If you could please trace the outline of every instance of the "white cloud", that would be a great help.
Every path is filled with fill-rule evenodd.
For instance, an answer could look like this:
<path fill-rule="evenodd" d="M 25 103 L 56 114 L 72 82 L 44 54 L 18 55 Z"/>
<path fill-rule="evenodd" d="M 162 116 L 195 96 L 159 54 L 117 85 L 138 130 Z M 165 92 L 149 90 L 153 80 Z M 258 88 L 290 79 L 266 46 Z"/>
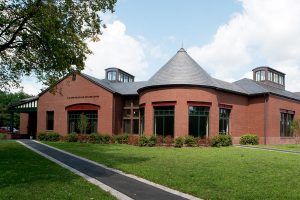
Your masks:
<path fill-rule="evenodd" d="M 100 36 L 100 42 L 91 42 L 88 44 L 90 49 L 93 51 L 93 55 L 88 56 L 86 63 L 87 66 L 84 72 L 92 75 L 99 78 L 104 78 L 104 69 L 111 67 L 116 67 L 135 75 L 137 80 L 144 80 L 146 75 L 148 64 L 146 61 L 142 43 L 138 39 L 131 36 L 126 33 L 126 26 L 121 22 L 116 20 L 111 23 L 106 24 L 107 28 L 103 31 L 103 35 Z"/>
<path fill-rule="evenodd" d="M 277 69 L 286 73 L 287 89 L 294 91 L 300 91 L 300 85 L 298 80 L 300 76 L 300 21 L 300 2 L 297 0 L 242 0 L 243 12 L 234 14 L 231 20 L 227 23 L 219 27 L 211 43 L 201 47 L 195 46 L 188 49 L 188 52 L 205 68 L 215 77 L 226 80 L 237 79 L 244 76 L 251 77 L 250 72 L 252 68 L 262 65 L 267 65 Z"/>

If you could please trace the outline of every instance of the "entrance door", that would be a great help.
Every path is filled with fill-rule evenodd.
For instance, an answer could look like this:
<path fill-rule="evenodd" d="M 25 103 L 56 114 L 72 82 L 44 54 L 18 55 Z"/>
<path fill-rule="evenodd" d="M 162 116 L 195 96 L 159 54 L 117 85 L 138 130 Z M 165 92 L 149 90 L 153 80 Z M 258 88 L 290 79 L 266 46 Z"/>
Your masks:
<path fill-rule="evenodd" d="M 35 138 L 36 140 L 37 126 L 37 112 L 29 112 L 28 115 L 28 132 L 26 132 L 30 135 L 28 136 L 32 136 L 34 140 Z"/>

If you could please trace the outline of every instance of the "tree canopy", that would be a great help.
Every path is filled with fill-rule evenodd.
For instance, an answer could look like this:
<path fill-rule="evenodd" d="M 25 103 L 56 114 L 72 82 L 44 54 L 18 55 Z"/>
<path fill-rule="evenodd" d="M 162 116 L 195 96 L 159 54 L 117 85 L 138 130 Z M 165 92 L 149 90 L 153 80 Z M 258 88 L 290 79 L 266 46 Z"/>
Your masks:
<path fill-rule="evenodd" d="M 105 27 L 100 18 L 100 14 L 109 11 L 113 12 L 116 0 L 20 0 L 0 0 L 0 90 L 4 90 L 14 86 L 18 86 L 23 75 L 35 74 L 38 79 L 45 85 L 51 85 L 60 78 L 74 70 L 83 70 L 87 54 L 91 54 L 86 42 L 90 40 L 97 41 L 103 27 Z"/>

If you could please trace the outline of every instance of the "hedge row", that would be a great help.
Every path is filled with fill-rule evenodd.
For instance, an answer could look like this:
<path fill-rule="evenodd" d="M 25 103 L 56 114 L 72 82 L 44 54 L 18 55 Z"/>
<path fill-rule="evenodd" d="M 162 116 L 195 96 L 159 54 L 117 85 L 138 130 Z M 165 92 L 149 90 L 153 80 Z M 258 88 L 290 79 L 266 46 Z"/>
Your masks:
<path fill-rule="evenodd" d="M 211 140 L 206 138 L 199 138 L 191 136 L 172 138 L 174 137 L 168 136 L 164 137 L 160 136 L 153 136 L 149 137 L 136 135 L 123 134 L 112 136 L 105 134 L 99 134 L 95 133 L 88 135 L 87 134 L 83 135 L 73 133 L 66 136 L 61 136 L 57 133 L 53 132 L 43 132 L 38 135 L 38 139 L 42 141 L 54 141 L 77 142 L 85 143 L 106 144 L 114 143 L 123 144 L 127 144 L 139 146 L 147 146 L 151 147 L 156 146 L 173 146 L 179 148 L 185 146 L 189 147 L 204 146 L 211 146 L 215 147 L 228 146 L 232 146 L 232 139 L 230 135 L 223 135 L 221 134 L 214 137 Z M 251 144 L 253 145 L 258 144 L 258 136 L 250 134 L 247 134 L 242 136 L 240 140 L 240 144 Z"/>

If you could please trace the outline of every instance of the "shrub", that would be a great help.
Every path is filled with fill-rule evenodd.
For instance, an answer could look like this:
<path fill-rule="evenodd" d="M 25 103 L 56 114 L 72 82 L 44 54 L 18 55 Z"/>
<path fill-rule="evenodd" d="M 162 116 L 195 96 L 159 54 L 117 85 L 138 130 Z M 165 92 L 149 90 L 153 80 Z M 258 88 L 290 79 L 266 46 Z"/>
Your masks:
<path fill-rule="evenodd" d="M 78 134 L 77 137 L 77 141 L 81 143 L 88 143 L 90 140 L 90 135 L 82 134 Z"/>
<path fill-rule="evenodd" d="M 181 148 L 183 146 L 184 140 L 182 137 L 177 137 L 175 140 L 175 142 L 174 147 L 179 148 Z"/>
<path fill-rule="evenodd" d="M 66 137 L 66 141 L 69 142 L 77 142 L 78 140 L 77 134 L 75 133 L 71 133 Z"/>
<path fill-rule="evenodd" d="M 128 134 L 122 134 L 115 136 L 115 142 L 119 144 L 128 144 Z"/>
<path fill-rule="evenodd" d="M 0 140 L 2 140 L 6 139 L 6 134 L 0 133 Z"/>
<path fill-rule="evenodd" d="M 230 135 L 223 135 L 221 134 L 212 138 L 212 146 L 215 147 L 228 146 L 232 145 L 232 139 Z"/>
<path fill-rule="evenodd" d="M 206 138 L 202 138 L 198 137 L 200 138 L 196 138 L 197 146 L 202 146 L 206 147 L 211 146 L 211 140 L 210 139 L 205 137 Z"/>
<path fill-rule="evenodd" d="M 101 136 L 96 133 L 92 133 L 89 137 L 89 142 L 93 143 L 98 144 L 102 143 L 102 139 Z"/>
<path fill-rule="evenodd" d="M 257 135 L 251 134 L 244 134 L 246 135 L 242 135 L 240 139 L 240 144 L 243 145 L 258 145 L 259 143 L 259 139 Z"/>
<path fill-rule="evenodd" d="M 59 141 L 60 137 L 60 135 L 58 133 L 54 132 L 40 132 L 38 135 L 38 139 L 41 141 Z"/>
<path fill-rule="evenodd" d="M 111 141 L 111 136 L 109 135 L 102 135 L 102 143 L 105 144 L 109 144 Z"/>
<path fill-rule="evenodd" d="M 173 144 L 174 140 L 172 136 L 169 135 L 164 138 L 164 142 L 166 145 L 167 146 L 171 146 Z"/>
<path fill-rule="evenodd" d="M 139 139 L 139 146 L 147 146 L 148 145 L 149 139 L 145 136 L 141 136 Z"/>
<path fill-rule="evenodd" d="M 156 136 L 157 143 L 156 144 L 160 146 L 162 146 L 164 142 L 164 140 L 163 136 Z"/>
<path fill-rule="evenodd" d="M 128 135 L 128 144 L 137 146 L 138 144 L 139 146 L 139 137 L 140 139 L 139 135 L 135 135 L 131 134 L 132 135 Z"/>
<path fill-rule="evenodd" d="M 155 146 L 157 143 L 157 137 L 154 135 L 152 135 L 149 139 L 148 146 L 151 147 Z"/>
<path fill-rule="evenodd" d="M 186 145 L 186 146 L 191 147 L 195 147 L 197 143 L 196 144 L 196 139 L 192 136 L 186 136 L 184 142 Z"/>

